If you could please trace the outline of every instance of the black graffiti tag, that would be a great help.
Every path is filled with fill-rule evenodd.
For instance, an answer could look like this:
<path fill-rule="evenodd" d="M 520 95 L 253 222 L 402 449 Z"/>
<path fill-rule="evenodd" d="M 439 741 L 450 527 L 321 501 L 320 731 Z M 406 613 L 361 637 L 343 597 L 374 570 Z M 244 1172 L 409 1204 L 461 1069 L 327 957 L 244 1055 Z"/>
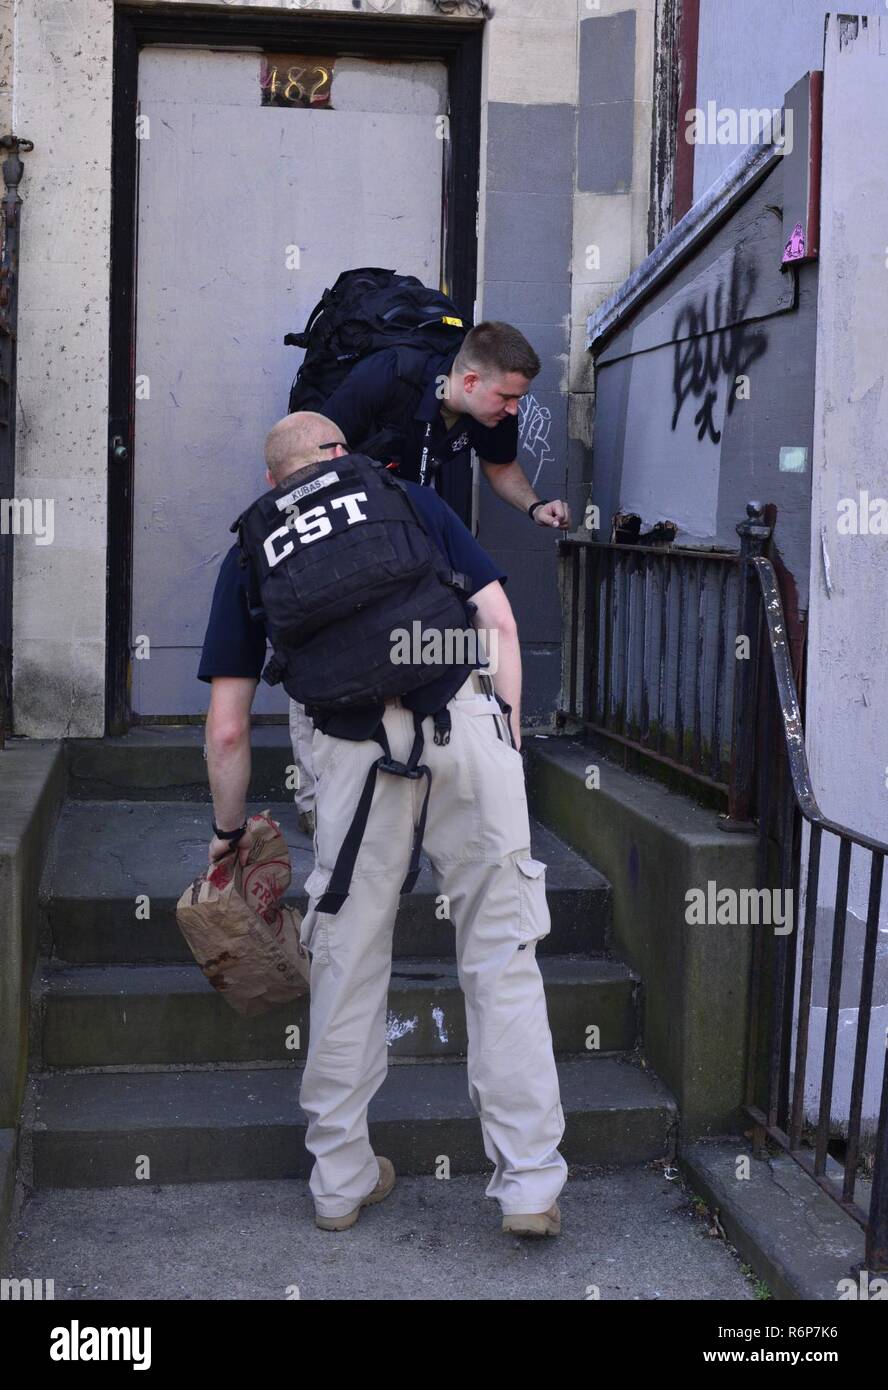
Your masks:
<path fill-rule="evenodd" d="M 743 319 L 755 289 L 755 272 L 747 271 L 741 287 L 741 277 L 735 264 L 729 286 L 719 285 L 714 293 L 710 310 L 710 298 L 707 294 L 698 304 L 686 306 L 677 314 L 673 327 L 674 348 L 673 411 L 671 429 L 675 431 L 683 406 L 690 395 L 702 403 L 694 418 L 700 442 L 707 436 L 715 443 L 720 443 L 721 432 L 715 428 L 714 411 L 718 396 L 718 383 L 723 375 L 728 379 L 727 415 L 732 413 L 736 398 L 731 386 L 767 349 L 767 336 L 761 326 L 752 326 L 745 320 L 717 330 L 714 326 L 728 319 Z"/>

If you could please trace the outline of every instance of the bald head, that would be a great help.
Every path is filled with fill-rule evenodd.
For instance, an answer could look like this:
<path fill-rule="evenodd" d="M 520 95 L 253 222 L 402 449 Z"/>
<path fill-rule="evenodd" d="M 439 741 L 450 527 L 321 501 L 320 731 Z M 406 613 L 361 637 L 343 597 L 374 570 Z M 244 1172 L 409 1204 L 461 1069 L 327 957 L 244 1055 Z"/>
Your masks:
<path fill-rule="evenodd" d="M 265 461 L 268 471 L 276 485 L 295 472 L 310 465 L 336 456 L 335 448 L 323 446 L 337 445 L 347 450 L 347 443 L 341 429 L 324 415 L 310 411 L 298 411 L 281 419 L 268 434 L 265 446 Z"/>

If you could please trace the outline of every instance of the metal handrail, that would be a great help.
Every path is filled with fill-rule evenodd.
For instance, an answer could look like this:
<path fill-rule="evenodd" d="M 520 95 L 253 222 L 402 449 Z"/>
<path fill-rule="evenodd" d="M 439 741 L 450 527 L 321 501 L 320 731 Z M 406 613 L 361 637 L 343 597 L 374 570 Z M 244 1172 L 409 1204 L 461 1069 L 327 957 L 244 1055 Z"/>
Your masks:
<path fill-rule="evenodd" d="M 815 795 L 805 746 L 801 712 L 786 639 L 786 626 L 776 573 L 770 560 L 763 556 L 750 557 L 748 563 L 756 572 L 764 604 L 764 611 L 769 633 L 774 672 L 780 703 L 790 774 L 798 808 L 809 822 L 849 840 L 867 850 L 888 855 L 888 844 L 850 829 L 826 817 L 820 808 Z"/>
<path fill-rule="evenodd" d="M 823 814 L 813 789 L 796 686 L 791 665 L 783 607 L 776 573 L 771 561 L 761 554 L 746 554 L 747 578 L 756 577 L 766 622 L 789 777 L 784 780 L 780 882 L 801 882 L 799 815 L 811 825 L 808 853 L 804 944 L 800 977 L 794 1077 L 791 1099 L 788 1094 L 791 1036 L 794 1007 L 798 909 L 794 896 L 792 937 L 780 937 L 773 971 L 767 1113 L 754 1103 L 759 1042 L 763 944 L 757 934 L 752 964 L 745 1110 L 755 1124 L 753 1150 L 760 1157 L 765 1133 L 775 1140 L 833 1201 L 866 1230 L 865 1267 L 871 1271 L 888 1271 L 888 1049 L 885 1054 L 878 1114 L 870 1206 L 868 1212 L 854 1199 L 866 1071 L 884 867 L 888 844 L 843 826 Z M 872 855 L 845 1157 L 842 1185 L 826 1174 L 837 1048 L 837 1036 L 852 849 L 854 844 Z M 837 836 L 840 845 L 835 894 L 826 1026 L 814 1157 L 801 1147 L 820 873 L 821 838 L 825 832 Z M 761 887 L 767 876 L 770 799 L 762 795 L 758 807 Z M 759 746 L 759 775 L 767 785 L 767 752 Z M 785 1130 L 778 1122 L 781 1108 L 788 1118 Z M 764 739 L 772 726 L 767 719 Z"/>
<path fill-rule="evenodd" d="M 565 609 L 564 701 L 558 722 L 578 719 L 586 732 L 621 751 L 624 758 L 638 754 L 646 765 L 659 765 L 711 792 L 730 809 L 733 803 L 732 709 L 734 683 L 728 653 L 736 626 L 736 591 L 742 552 L 725 548 L 602 542 L 579 535 L 559 541 Z M 686 615 L 691 604 L 700 620 L 695 627 Z M 704 668 L 712 664 L 711 678 L 704 679 Z"/>

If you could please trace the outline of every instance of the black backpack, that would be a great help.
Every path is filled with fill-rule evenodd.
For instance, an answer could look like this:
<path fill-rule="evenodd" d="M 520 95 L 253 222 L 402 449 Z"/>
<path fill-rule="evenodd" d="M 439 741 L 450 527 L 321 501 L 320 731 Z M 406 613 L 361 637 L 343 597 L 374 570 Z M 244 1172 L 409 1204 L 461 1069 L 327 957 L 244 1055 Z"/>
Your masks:
<path fill-rule="evenodd" d="M 284 344 L 306 349 L 306 354 L 290 390 L 288 414 L 298 410 L 319 410 L 359 360 L 382 348 L 410 345 L 443 356 L 458 347 L 470 327 L 449 298 L 439 291 L 427 288 L 415 277 L 380 268 L 369 267 L 344 271 L 314 308 L 302 333 L 285 335 Z M 356 448 L 365 441 L 350 441 Z"/>
<path fill-rule="evenodd" d="M 261 678 L 271 685 L 282 682 L 287 693 L 317 716 L 338 711 L 378 709 L 387 697 L 417 693 L 412 709 L 422 705 L 422 689 L 443 677 L 452 690 L 436 703 L 444 704 L 469 676 L 476 637 L 467 604 L 468 578 L 450 569 L 416 512 L 402 481 L 376 461 L 356 454 L 312 464 L 256 500 L 230 527 L 238 532 L 242 558 L 251 565 L 251 612 L 263 615 L 274 653 Z"/>

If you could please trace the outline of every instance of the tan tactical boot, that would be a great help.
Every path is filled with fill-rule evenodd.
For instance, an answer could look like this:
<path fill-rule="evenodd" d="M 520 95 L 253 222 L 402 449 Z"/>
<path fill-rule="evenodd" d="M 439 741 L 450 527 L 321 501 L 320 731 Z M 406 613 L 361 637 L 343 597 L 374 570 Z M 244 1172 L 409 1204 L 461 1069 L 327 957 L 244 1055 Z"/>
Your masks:
<path fill-rule="evenodd" d="M 326 1217 L 316 1214 L 316 1224 L 321 1230 L 340 1231 L 348 1229 L 357 1222 L 362 1207 L 381 1202 L 392 1190 L 395 1183 L 395 1171 L 393 1165 L 389 1159 L 377 1156 L 379 1179 L 375 1188 L 350 1212 L 340 1217 Z"/>
<path fill-rule="evenodd" d="M 549 1210 L 543 1213 L 523 1214 L 511 1214 L 503 1216 L 502 1231 L 518 1235 L 545 1236 L 555 1236 L 561 1234 L 561 1221 L 560 1210 L 556 1202 Z"/>

